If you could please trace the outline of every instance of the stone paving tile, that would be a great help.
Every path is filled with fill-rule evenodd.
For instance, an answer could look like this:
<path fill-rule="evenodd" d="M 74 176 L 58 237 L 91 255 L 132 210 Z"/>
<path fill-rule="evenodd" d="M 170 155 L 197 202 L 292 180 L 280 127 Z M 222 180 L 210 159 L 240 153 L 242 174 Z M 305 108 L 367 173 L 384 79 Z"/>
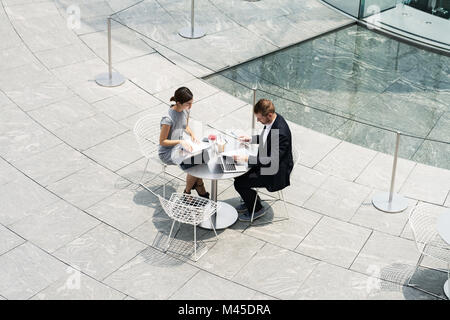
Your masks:
<path fill-rule="evenodd" d="M 98 280 L 102 280 L 115 270 L 134 257 L 145 248 L 145 245 L 122 233 L 104 224 L 102 224 L 56 251 L 54 255 L 60 259 L 68 263 L 76 269 L 80 270 Z"/>
<path fill-rule="evenodd" d="M 155 97 L 149 94 L 142 89 L 136 86 L 133 86 L 128 90 L 118 94 L 118 97 L 122 98 L 142 110 L 150 110 L 157 105 L 161 104 L 161 101 Z"/>
<path fill-rule="evenodd" d="M 96 164 L 93 164 L 67 177 L 49 185 L 48 188 L 56 194 L 77 207 L 81 209 L 85 209 L 105 198 L 117 191 L 126 187 L 129 183 L 119 176 Z"/>
<path fill-rule="evenodd" d="M 68 85 L 78 83 L 82 81 L 94 80 L 97 75 L 108 71 L 107 64 L 98 58 L 94 58 L 94 59 L 56 68 L 51 71 L 57 78 L 63 82 Z"/>
<path fill-rule="evenodd" d="M 182 86 L 188 87 L 194 95 L 194 102 L 200 101 L 219 92 L 219 89 L 212 86 L 200 79 L 195 79 L 187 82 L 178 86 L 170 88 L 161 92 L 155 94 L 155 96 L 162 101 L 168 103 L 170 102 L 170 98 L 174 95 L 175 90 Z"/>
<path fill-rule="evenodd" d="M 90 207 L 86 211 L 106 223 L 126 233 L 130 233 L 131 231 L 156 215 L 161 208 L 156 197 L 146 190 L 142 188 L 138 190 L 130 190 L 126 189 L 118 192 Z"/>
<path fill-rule="evenodd" d="M 310 300 L 358 300 L 367 299 L 368 293 L 371 288 L 370 286 L 374 279 L 372 279 L 365 275 L 343 268 L 326 263 L 321 262 L 314 270 L 305 282 L 300 287 L 293 297 L 293 299 Z"/>
<path fill-rule="evenodd" d="M 43 289 L 63 275 L 66 269 L 66 265 L 30 243 L 26 243 L 18 247 L 1 256 L 0 257 L 0 294 L 8 299 L 27 299 Z"/>
<path fill-rule="evenodd" d="M 68 85 L 71 90 L 80 97 L 91 104 L 96 102 L 119 94 L 127 91 L 133 88 L 134 86 L 131 82 L 125 81 L 122 85 L 114 87 L 104 87 L 97 84 L 93 78 L 88 80 L 80 80 L 82 81 L 72 83 Z M 100 73 L 106 73 L 104 71 Z"/>
<path fill-rule="evenodd" d="M 375 157 L 354 182 L 381 190 L 389 190 L 391 182 L 393 160 L 392 156 L 382 153 L 378 153 Z M 400 158 L 398 160 L 395 183 L 395 191 L 398 192 L 406 179 L 416 164 L 414 162 Z"/>
<path fill-rule="evenodd" d="M 213 300 L 217 299 L 222 300 L 254 300 L 258 293 L 253 290 L 216 276 L 201 270 L 192 278 L 179 290 L 169 298 L 172 300 Z"/>
<path fill-rule="evenodd" d="M 158 54 L 152 54 L 115 64 L 115 68 L 132 81 L 152 94 L 158 92 L 168 89 L 193 79 L 194 77 L 171 63 Z"/>
<path fill-rule="evenodd" d="M 2 225 L 0 225 L 0 255 L 1 255 L 14 248 L 22 244 L 26 241 Z"/>
<path fill-rule="evenodd" d="M 41 65 L 37 63 L 28 63 L 28 64 L 18 67 L 10 69 L 8 73 L 8 77 L 0 77 L 0 89 L 6 92 L 11 90 L 20 89 L 25 87 L 37 85 L 37 84 L 54 80 L 54 78 L 50 71 L 46 69 Z"/>
<path fill-rule="evenodd" d="M 162 118 L 162 116 L 167 113 L 169 106 L 168 104 L 159 103 L 158 105 L 149 107 L 147 110 L 137 113 L 127 118 L 120 121 L 118 122 L 127 128 L 131 130 L 133 130 L 136 123 L 139 119 L 149 114 L 160 114 Z"/>
<path fill-rule="evenodd" d="M 287 250 L 276 247 L 270 244 L 266 244 L 237 275 L 233 277 L 234 281 L 274 297 L 282 299 L 292 299 L 302 284 L 316 267 L 319 262 L 315 260 Z"/>
<path fill-rule="evenodd" d="M 16 169 L 11 165 L 2 159 L 0 159 L 0 186 L 1 186 L 15 180 L 21 176 L 22 174 Z"/>
<path fill-rule="evenodd" d="M 81 151 L 83 151 L 100 143 L 117 136 L 127 130 L 126 128 L 103 114 L 98 114 L 94 116 L 60 129 L 54 133 L 70 145 Z"/>
<path fill-rule="evenodd" d="M 0 51 L 0 71 L 4 72 L 10 69 L 18 67 L 25 65 L 29 63 L 37 62 L 36 58 L 29 52 L 25 45 L 21 44 L 21 45 Z"/>
<path fill-rule="evenodd" d="M 126 295 L 108 286 L 81 273 L 77 270 L 69 267 L 66 271 L 67 274 L 34 296 L 33 296 L 31 300 L 119 300 L 124 299 Z"/>
<path fill-rule="evenodd" d="M 218 275 L 227 279 L 232 279 L 235 275 L 240 273 L 240 271 L 264 245 L 263 241 L 254 238 L 232 230 L 226 230 L 219 233 L 219 240 L 195 264 L 200 268 Z"/>
<path fill-rule="evenodd" d="M 51 131 L 54 132 L 59 129 L 71 125 L 84 119 L 90 118 L 98 113 L 98 111 L 85 101 L 76 96 L 73 96 L 69 98 L 29 112 L 29 115 L 42 125 Z"/>
<path fill-rule="evenodd" d="M 279 200 L 268 211 L 264 217 L 258 220 L 252 225 L 245 229 L 244 234 L 251 236 L 287 249 L 294 250 L 317 223 L 321 217 L 321 215 L 316 213 L 293 205 L 287 204 L 289 216 L 289 220 L 284 220 L 285 210 L 284 206 Z M 274 217 L 274 212 L 277 215 Z"/>
<path fill-rule="evenodd" d="M 188 264 L 167 255 L 151 247 L 148 247 L 133 259 L 105 279 L 105 283 L 121 291 L 134 298 L 141 299 L 167 299 L 177 291 L 198 272 L 198 269 Z"/>
<path fill-rule="evenodd" d="M 371 230 L 357 226 L 328 217 L 323 217 L 295 250 L 296 251 L 305 255 L 327 262 L 347 268 L 350 266 L 371 234 Z"/>
<path fill-rule="evenodd" d="M 343 141 L 321 161 L 314 167 L 318 171 L 338 176 L 351 181 L 355 180 L 359 175 L 375 156 L 378 152 Z M 349 155 L 353 155 L 350 158 Z"/>
<path fill-rule="evenodd" d="M 96 109 L 106 114 L 114 120 L 119 121 L 131 116 L 144 110 L 147 107 L 138 106 L 134 105 L 124 98 L 118 96 L 115 96 L 99 101 L 93 104 Z"/>
<path fill-rule="evenodd" d="M 449 193 L 447 196 L 446 202 L 445 202 L 444 206 L 449 207 L 450 207 L 450 190 Z"/>
<path fill-rule="evenodd" d="M 95 58 L 95 54 L 88 48 L 83 44 L 71 44 L 70 46 L 64 47 L 37 52 L 36 51 L 36 55 L 41 62 L 50 69 L 68 65 L 84 61 Z"/>
<path fill-rule="evenodd" d="M 18 105 L 25 111 L 30 111 L 68 98 L 73 95 L 67 86 L 58 80 L 51 80 L 34 85 L 7 91 L 7 95 Z"/>
<path fill-rule="evenodd" d="M 350 220 L 363 201 L 367 197 L 371 190 L 367 187 L 346 181 L 336 177 L 330 176 L 323 184 L 313 195 L 310 199 L 305 202 L 304 207 L 327 215 L 333 217 L 346 221 Z"/>
<path fill-rule="evenodd" d="M 31 242 L 50 253 L 70 242 L 89 230 L 100 224 L 100 222 L 78 209 L 70 205 L 64 201 L 62 200 L 37 210 L 33 210 L 28 213 L 26 217 L 11 225 L 10 228 Z"/>
<path fill-rule="evenodd" d="M 14 165 L 23 172 L 43 186 L 47 186 L 76 172 L 87 167 L 93 162 L 83 155 L 64 144 L 60 144 L 55 147 L 24 159 L 14 162 Z"/>
<path fill-rule="evenodd" d="M 19 178 L 7 184 L 0 187 L 0 223 L 7 226 L 21 219 L 27 215 L 30 210 L 41 208 L 58 200 L 56 196 L 29 179 L 25 177 L 19 177 Z"/>
<path fill-rule="evenodd" d="M 416 199 L 443 205 L 450 189 L 450 170 L 445 170 L 421 164 L 417 164 L 412 171 L 400 190 L 400 193 L 406 196 Z"/>
<path fill-rule="evenodd" d="M 83 153 L 92 159 L 111 170 L 114 171 L 118 170 L 136 161 L 142 157 L 138 144 L 133 133 L 129 131 L 125 133 L 104 142 L 84 151 Z"/>
<path fill-rule="evenodd" d="M 407 209 L 403 212 L 390 214 L 379 210 L 374 207 L 372 203 L 372 200 L 375 195 L 382 191 L 374 190 L 367 198 L 352 218 L 350 222 L 354 224 L 362 226 L 396 236 L 400 236 L 407 222 L 409 210 L 414 207 L 417 201 L 412 199 L 407 198 L 409 205 Z"/>
<path fill-rule="evenodd" d="M 377 278 L 396 282 L 403 284 L 404 280 L 403 278 L 416 264 L 420 255 L 413 241 L 408 240 L 374 231 L 369 239 L 355 260 L 350 269 L 371 275 L 376 274 Z"/>

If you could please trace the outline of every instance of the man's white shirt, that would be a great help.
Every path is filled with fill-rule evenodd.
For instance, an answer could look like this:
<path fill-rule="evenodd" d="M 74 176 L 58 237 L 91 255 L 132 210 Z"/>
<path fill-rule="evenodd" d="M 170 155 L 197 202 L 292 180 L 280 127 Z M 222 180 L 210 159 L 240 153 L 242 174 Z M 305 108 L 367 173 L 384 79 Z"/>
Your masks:
<path fill-rule="evenodd" d="M 263 145 L 265 145 L 268 135 L 274 122 L 276 118 L 269 124 L 265 125 L 265 127 L 263 135 Z"/>

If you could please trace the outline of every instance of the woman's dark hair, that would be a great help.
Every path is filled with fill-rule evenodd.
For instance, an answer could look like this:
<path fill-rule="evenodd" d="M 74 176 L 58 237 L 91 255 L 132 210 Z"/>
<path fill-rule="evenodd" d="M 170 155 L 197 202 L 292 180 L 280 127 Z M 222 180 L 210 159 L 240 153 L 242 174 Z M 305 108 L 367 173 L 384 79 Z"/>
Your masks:
<path fill-rule="evenodd" d="M 193 99 L 193 95 L 191 91 L 186 87 L 180 87 L 175 91 L 174 96 L 170 98 L 170 101 L 173 101 L 183 104 L 192 99 Z"/>

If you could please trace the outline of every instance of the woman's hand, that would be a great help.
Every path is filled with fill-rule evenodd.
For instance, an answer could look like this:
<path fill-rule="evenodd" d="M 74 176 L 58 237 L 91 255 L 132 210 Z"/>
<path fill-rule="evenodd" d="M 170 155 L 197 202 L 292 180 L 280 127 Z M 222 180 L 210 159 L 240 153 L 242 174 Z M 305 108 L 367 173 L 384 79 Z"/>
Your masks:
<path fill-rule="evenodd" d="M 233 158 L 235 162 L 240 163 L 244 163 L 248 162 L 248 156 L 244 155 L 233 155 Z"/>
<path fill-rule="evenodd" d="M 187 141 L 183 140 L 181 140 L 180 143 L 183 148 L 184 149 L 190 152 L 192 152 L 192 147 Z"/>
<path fill-rule="evenodd" d="M 199 143 L 199 142 L 193 133 L 191 133 L 191 140 L 195 143 Z"/>

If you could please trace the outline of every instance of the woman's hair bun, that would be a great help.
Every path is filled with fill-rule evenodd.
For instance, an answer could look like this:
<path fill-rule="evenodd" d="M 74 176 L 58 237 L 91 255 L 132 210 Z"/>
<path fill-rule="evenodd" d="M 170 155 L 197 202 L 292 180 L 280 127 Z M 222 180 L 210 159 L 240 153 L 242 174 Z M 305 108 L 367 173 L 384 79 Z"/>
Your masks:
<path fill-rule="evenodd" d="M 170 99 L 170 101 L 176 101 L 175 97 L 173 95 Z"/>

